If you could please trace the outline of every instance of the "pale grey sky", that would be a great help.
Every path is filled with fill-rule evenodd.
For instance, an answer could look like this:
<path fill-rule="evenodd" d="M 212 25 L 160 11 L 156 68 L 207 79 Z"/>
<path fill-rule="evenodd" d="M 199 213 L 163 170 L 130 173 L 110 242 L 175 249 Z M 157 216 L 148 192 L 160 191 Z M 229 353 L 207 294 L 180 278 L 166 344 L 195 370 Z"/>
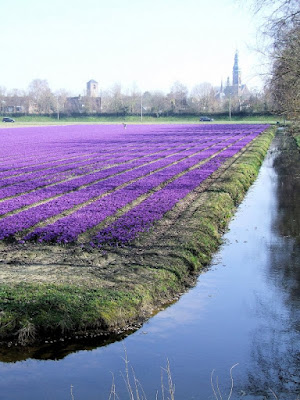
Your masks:
<path fill-rule="evenodd" d="M 135 85 L 141 90 L 169 90 L 174 81 L 179 81 L 191 88 L 196 84 L 207 81 L 217 85 L 231 75 L 235 50 L 238 49 L 243 81 L 251 87 L 259 85 L 260 80 L 254 77 L 257 71 L 256 66 L 259 62 L 258 56 L 249 49 L 255 42 L 255 21 L 248 8 L 240 6 L 233 0 L 70 0 L 0 0 L 1 11 L 0 40 L 1 61 L 0 68 L 0 85 L 10 89 L 17 88 L 26 89 L 33 79 L 47 79 L 52 90 L 64 88 L 75 95 L 84 92 L 86 81 L 93 79 L 98 81 L 101 89 L 105 90 L 117 81 L 125 89 Z"/>

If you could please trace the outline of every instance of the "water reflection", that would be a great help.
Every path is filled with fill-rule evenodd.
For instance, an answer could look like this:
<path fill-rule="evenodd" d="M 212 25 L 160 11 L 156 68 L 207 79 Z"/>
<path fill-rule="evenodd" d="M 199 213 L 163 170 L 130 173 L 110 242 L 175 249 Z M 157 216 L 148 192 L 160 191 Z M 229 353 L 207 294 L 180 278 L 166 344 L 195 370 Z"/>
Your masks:
<path fill-rule="evenodd" d="M 90 338 L 67 339 L 63 341 L 47 341 L 42 345 L 27 347 L 18 346 L 8 347 L 0 347 L 0 361 L 4 363 L 12 363 L 28 359 L 45 360 L 63 360 L 67 355 L 83 350 L 91 351 L 100 347 L 107 346 L 112 343 L 124 340 L 133 331 L 129 331 L 118 335 L 99 336 L 95 335 L 94 337 Z"/>
<path fill-rule="evenodd" d="M 281 143 L 280 147 L 284 149 L 273 158 L 273 166 L 277 176 L 276 195 L 276 208 L 273 214 L 272 230 L 273 234 L 268 253 L 269 260 L 266 264 L 266 280 L 273 286 L 272 294 L 259 293 L 256 300 L 256 311 L 261 322 L 253 333 L 252 344 L 252 352 L 253 364 L 249 373 L 249 389 L 257 393 L 270 393 L 270 388 L 277 394 L 283 395 L 285 399 L 294 399 L 299 392 L 300 376 L 300 354 L 299 350 L 300 312 L 300 267 L 300 208 L 299 204 L 300 192 L 300 162 L 299 153 L 291 138 L 284 136 L 278 136 L 277 141 Z"/>

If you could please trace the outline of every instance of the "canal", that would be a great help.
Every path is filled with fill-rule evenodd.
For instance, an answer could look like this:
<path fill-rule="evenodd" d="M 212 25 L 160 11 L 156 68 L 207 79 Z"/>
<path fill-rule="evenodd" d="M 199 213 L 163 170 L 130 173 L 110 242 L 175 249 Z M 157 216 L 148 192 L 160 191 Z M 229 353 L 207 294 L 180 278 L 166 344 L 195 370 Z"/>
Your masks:
<path fill-rule="evenodd" d="M 233 391 L 231 399 L 273 399 L 296 400 L 300 392 L 299 314 L 300 252 L 300 161 L 299 153 L 291 139 L 279 133 L 273 142 L 256 181 L 241 204 L 224 237 L 224 242 L 208 269 L 200 275 L 196 286 L 180 298 L 177 302 L 155 315 L 137 331 L 124 337 L 108 338 L 103 344 L 97 341 L 86 343 L 49 343 L 38 349 L 1 349 L 0 354 L 0 400 L 108 400 L 113 379 L 119 399 L 130 399 L 125 383 L 126 377 L 124 357 L 126 351 L 133 388 L 132 368 L 148 399 L 163 398 L 161 394 L 161 377 L 167 387 L 166 363 L 169 359 L 176 400 L 201 399 L 215 399 L 211 380 L 224 399 L 228 398 L 232 382 L 229 371 L 232 367 Z"/>

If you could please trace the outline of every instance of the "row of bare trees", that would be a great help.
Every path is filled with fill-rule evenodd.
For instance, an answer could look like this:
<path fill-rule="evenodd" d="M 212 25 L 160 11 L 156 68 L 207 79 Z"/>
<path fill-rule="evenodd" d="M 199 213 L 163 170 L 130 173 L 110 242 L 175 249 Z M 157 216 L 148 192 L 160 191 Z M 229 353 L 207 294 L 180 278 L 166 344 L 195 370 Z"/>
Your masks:
<path fill-rule="evenodd" d="M 150 114 L 158 116 L 168 114 L 177 114 L 186 113 L 195 114 L 218 113 L 228 112 L 229 108 L 234 112 L 245 111 L 250 112 L 263 112 L 268 111 L 266 96 L 262 93 L 254 92 L 245 99 L 221 96 L 218 88 L 214 88 L 210 83 L 206 82 L 195 85 L 190 92 L 181 82 L 175 82 L 167 94 L 161 91 L 146 91 L 142 93 L 135 87 L 129 90 L 122 90 L 121 84 L 115 84 L 110 88 L 100 93 L 97 99 L 85 95 L 73 97 L 64 89 L 52 92 L 46 80 L 36 79 L 31 82 L 27 91 L 14 90 L 10 92 L 0 87 L 0 111 L 5 112 L 20 112 L 32 114 L 65 114 L 80 113 L 91 114 L 96 113 L 119 114 Z"/>
<path fill-rule="evenodd" d="M 194 113 L 200 113 L 207 112 L 212 113 L 217 111 L 221 111 L 226 107 L 224 103 L 219 101 L 217 97 L 217 90 L 209 83 L 202 83 L 194 87 L 190 93 L 185 85 L 177 81 L 172 86 L 168 94 L 158 90 L 154 91 L 146 91 L 142 93 L 137 89 L 128 90 L 123 93 L 119 84 L 115 85 L 107 91 L 103 91 L 101 95 L 102 99 L 102 108 L 103 112 L 120 112 L 121 110 L 133 114 L 138 114 L 141 112 L 150 113 L 158 116 L 167 112 L 178 113 L 183 113 L 187 112 Z"/>
<path fill-rule="evenodd" d="M 0 109 L 3 115 L 6 112 L 11 113 L 15 113 L 19 112 L 27 114 L 27 113 L 40 114 L 50 114 L 64 109 L 65 102 L 68 97 L 68 93 L 63 89 L 53 93 L 50 88 L 46 80 L 36 79 L 31 82 L 27 91 L 16 89 L 9 91 L 4 87 L 0 87 Z"/>

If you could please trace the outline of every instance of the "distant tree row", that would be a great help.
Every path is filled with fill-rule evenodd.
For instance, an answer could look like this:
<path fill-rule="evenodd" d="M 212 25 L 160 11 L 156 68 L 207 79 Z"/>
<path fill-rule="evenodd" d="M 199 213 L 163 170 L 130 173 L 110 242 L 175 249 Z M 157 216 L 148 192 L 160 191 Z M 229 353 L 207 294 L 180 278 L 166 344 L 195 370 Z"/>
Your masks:
<path fill-rule="evenodd" d="M 72 114 L 77 113 L 91 114 L 95 113 L 116 114 L 149 114 L 157 116 L 169 114 L 207 114 L 228 112 L 230 107 L 232 112 L 262 113 L 270 111 L 267 94 L 253 91 L 247 98 L 233 97 L 229 98 L 220 92 L 220 88 L 214 88 L 211 84 L 206 82 L 198 84 L 189 92 L 186 86 L 179 82 L 175 82 L 167 94 L 161 91 L 146 91 L 142 93 L 134 87 L 130 90 L 122 91 L 121 84 L 115 84 L 109 89 L 101 92 L 98 98 L 83 96 L 73 97 L 64 89 L 52 92 L 46 80 L 35 79 L 30 84 L 27 91 L 14 90 L 10 91 L 0 87 L 0 109 L 2 113 L 47 114 Z"/>

